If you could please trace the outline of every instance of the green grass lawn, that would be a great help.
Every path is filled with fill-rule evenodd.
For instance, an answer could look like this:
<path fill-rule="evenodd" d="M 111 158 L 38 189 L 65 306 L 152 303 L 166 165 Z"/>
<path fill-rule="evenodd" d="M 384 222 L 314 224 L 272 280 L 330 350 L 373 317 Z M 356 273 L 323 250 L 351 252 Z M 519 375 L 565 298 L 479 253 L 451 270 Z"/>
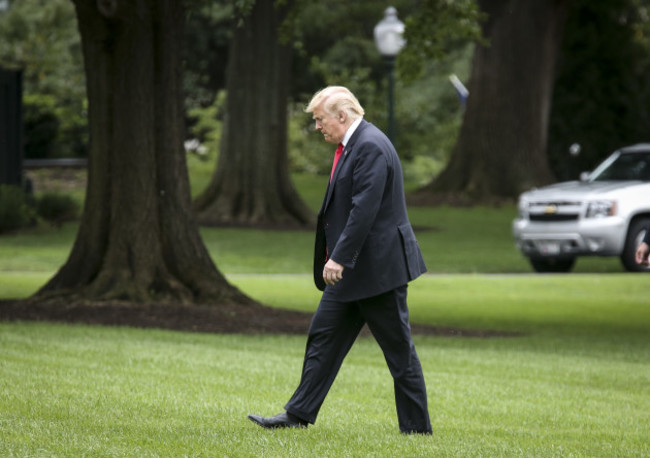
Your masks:
<path fill-rule="evenodd" d="M 350 353 L 314 427 L 305 430 L 265 431 L 246 420 L 247 413 L 278 414 L 299 381 L 305 336 L 259 336 L 195 334 L 166 331 L 34 323 L 0 323 L 0 456 L 267 456 L 271 457 L 336 456 L 538 456 L 650 456 L 650 284 L 646 275 L 622 273 L 617 260 L 593 259 L 579 261 L 572 275 L 518 275 L 531 270 L 514 248 L 509 228 L 515 208 L 478 208 L 411 208 L 411 216 L 431 274 L 415 281 L 408 290 L 412 322 L 448 327 L 516 332 L 519 336 L 486 339 L 415 336 L 428 387 L 434 437 L 401 436 L 398 430 L 390 375 L 376 343 L 370 338 L 361 338 Z M 271 306 L 312 311 L 320 298 L 311 281 L 312 233 L 203 228 L 202 237 L 220 269 L 247 294 Z M 73 223 L 56 230 L 44 227 L 0 237 L 0 298 L 27 297 L 39 288 L 67 258 L 77 227 Z M 313 209 L 320 204 L 322 182 L 297 175 L 296 184 Z"/>
<path fill-rule="evenodd" d="M 428 386 L 434 437 L 404 437 L 398 433 L 390 376 L 377 346 L 371 338 L 360 339 L 347 359 L 316 424 L 305 431 L 265 431 L 245 419 L 248 413 L 271 415 L 279 412 L 298 382 L 305 338 L 290 336 L 242 336 L 194 334 L 165 331 L 26 323 L 0 323 L 0 373 L 0 456 L 530 456 L 647 456 L 650 451 L 650 363 L 649 317 L 644 283 L 640 276 L 606 275 L 594 286 L 593 275 L 577 276 L 578 284 L 572 286 L 561 276 L 515 278 L 459 275 L 426 277 L 411 287 L 411 311 L 415 322 L 522 331 L 523 336 L 491 339 L 415 337 Z M 271 290 L 273 304 L 297 296 L 310 300 L 306 287 L 291 288 L 310 281 L 305 275 L 274 279 L 269 276 L 252 276 L 253 283 Z M 250 276 L 240 275 L 234 281 L 245 285 Z M 611 289 L 601 300 L 591 300 Z"/>
<path fill-rule="evenodd" d="M 514 331 L 520 336 L 484 339 L 415 336 L 428 387 L 434 437 L 404 437 L 398 433 L 390 375 L 377 346 L 371 338 L 361 338 L 353 348 L 322 410 L 317 424 L 305 431 L 264 431 L 246 419 L 247 413 L 278 414 L 298 382 L 305 340 L 302 336 L 259 336 L 191 334 L 167 331 L 28 323 L 0 323 L 0 456 L 532 456 L 647 456 L 650 452 L 650 311 L 646 276 L 625 274 L 515 275 L 427 275 L 410 286 L 410 308 L 413 322 L 462 328 Z M 250 295 L 273 306 L 312 311 L 318 298 L 308 274 L 231 274 L 228 278 Z M 34 272 L 33 287 L 43 280 Z"/>

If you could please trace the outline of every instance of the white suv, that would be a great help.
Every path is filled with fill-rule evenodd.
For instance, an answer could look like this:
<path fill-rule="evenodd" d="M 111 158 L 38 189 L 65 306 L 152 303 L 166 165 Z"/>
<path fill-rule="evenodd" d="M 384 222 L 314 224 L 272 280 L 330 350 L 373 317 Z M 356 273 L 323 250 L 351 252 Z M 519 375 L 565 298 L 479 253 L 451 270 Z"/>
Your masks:
<path fill-rule="evenodd" d="M 650 224 L 650 142 L 626 147 L 617 150 L 582 180 L 555 184 L 523 193 L 519 199 L 519 214 L 513 223 L 513 232 L 517 247 L 529 259 L 536 272 L 566 272 L 571 270 L 577 256 L 619 256 L 625 269 L 629 271 L 650 271 L 648 267 L 636 265 L 633 254 Z"/>

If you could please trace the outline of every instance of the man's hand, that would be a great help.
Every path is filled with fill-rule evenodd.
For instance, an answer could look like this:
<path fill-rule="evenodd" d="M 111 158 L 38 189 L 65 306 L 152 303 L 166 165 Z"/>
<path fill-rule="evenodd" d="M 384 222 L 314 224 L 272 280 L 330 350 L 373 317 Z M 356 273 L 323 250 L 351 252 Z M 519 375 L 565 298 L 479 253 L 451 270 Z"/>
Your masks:
<path fill-rule="evenodd" d="M 638 246 L 635 255 L 635 259 L 637 264 L 644 265 L 650 265 L 649 261 L 650 247 L 647 243 L 643 242 Z"/>
<path fill-rule="evenodd" d="M 327 285 L 333 285 L 342 279 L 342 275 L 344 267 L 331 259 L 327 261 L 324 267 L 323 274 L 323 279 Z"/>

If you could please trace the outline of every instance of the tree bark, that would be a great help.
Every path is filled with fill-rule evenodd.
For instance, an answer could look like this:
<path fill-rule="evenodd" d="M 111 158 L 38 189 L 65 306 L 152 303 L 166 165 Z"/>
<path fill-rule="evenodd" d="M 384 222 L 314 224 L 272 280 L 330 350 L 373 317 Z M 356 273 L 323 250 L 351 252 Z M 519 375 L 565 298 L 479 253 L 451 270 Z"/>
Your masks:
<path fill-rule="evenodd" d="M 183 124 L 180 53 L 184 14 L 181 0 L 74 0 L 84 55 L 89 105 L 89 122 L 91 134 L 87 194 L 79 231 L 69 258 L 54 277 L 37 294 L 39 300 L 63 298 L 92 301 L 122 300 L 127 301 L 225 302 L 247 304 L 253 302 L 225 280 L 212 261 L 200 237 L 191 206 L 189 183 L 183 148 L 184 129 Z"/>
<path fill-rule="evenodd" d="M 201 224 L 212 225 L 261 226 L 265 227 L 310 226 L 314 221 L 313 214 L 300 198 L 291 181 L 288 169 L 287 142 L 288 121 L 287 104 L 290 84 L 291 64 L 291 46 L 280 42 L 279 29 L 285 18 L 292 2 L 288 1 L 278 6 L 276 0 L 257 0 L 242 26 L 237 27 L 232 38 L 227 75 L 227 108 L 217 167 L 208 188 L 194 202 Z"/>
<path fill-rule="evenodd" d="M 474 53 L 471 75 L 468 85 L 469 96 L 458 141 L 446 168 L 424 191 L 431 193 L 460 196 L 471 202 L 489 201 L 514 198 L 522 191 L 550 182 L 553 178 L 546 154 L 549 114 L 554 78 L 554 69 L 565 18 L 566 0 L 525 1 L 521 0 L 479 0 L 480 8 L 489 15 L 482 32 L 489 42 L 487 46 L 477 45 Z"/>

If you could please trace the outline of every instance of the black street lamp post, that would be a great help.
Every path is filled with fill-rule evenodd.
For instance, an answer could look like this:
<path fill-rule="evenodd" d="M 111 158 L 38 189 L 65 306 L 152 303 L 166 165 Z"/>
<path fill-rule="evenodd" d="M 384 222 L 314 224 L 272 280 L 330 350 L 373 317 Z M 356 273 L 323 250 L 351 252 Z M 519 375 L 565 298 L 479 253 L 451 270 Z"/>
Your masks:
<path fill-rule="evenodd" d="M 395 143 L 394 99 L 395 61 L 398 54 L 406 43 L 403 37 L 404 29 L 404 24 L 397 17 L 397 10 L 393 7 L 388 7 L 384 13 L 384 18 L 374 27 L 374 37 L 377 48 L 384 59 L 387 71 L 388 79 L 388 130 L 387 134 L 391 142 Z"/>

